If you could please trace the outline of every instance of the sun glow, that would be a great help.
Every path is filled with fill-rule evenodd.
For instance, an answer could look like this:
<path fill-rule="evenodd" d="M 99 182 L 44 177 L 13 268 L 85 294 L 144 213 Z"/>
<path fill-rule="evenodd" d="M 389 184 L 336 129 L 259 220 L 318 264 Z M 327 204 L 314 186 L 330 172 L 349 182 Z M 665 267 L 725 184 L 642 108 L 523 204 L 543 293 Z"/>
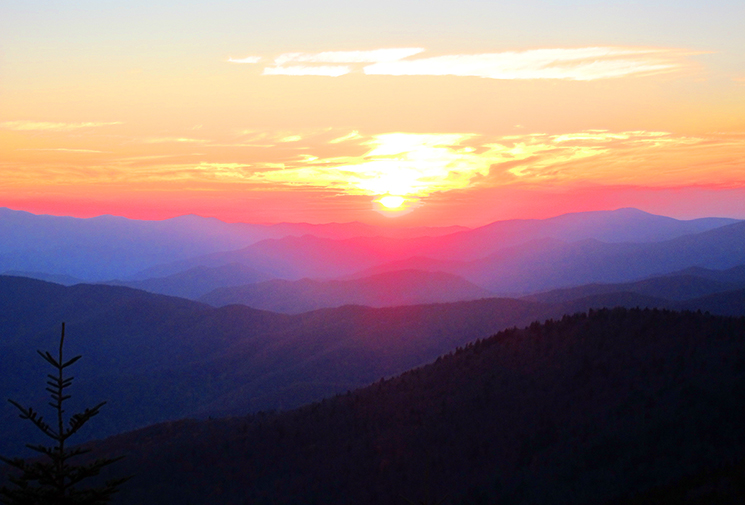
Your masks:
<path fill-rule="evenodd" d="M 400 208 L 403 204 L 405 202 L 405 198 L 401 196 L 391 195 L 386 195 L 378 200 L 384 207 L 391 210 Z"/>

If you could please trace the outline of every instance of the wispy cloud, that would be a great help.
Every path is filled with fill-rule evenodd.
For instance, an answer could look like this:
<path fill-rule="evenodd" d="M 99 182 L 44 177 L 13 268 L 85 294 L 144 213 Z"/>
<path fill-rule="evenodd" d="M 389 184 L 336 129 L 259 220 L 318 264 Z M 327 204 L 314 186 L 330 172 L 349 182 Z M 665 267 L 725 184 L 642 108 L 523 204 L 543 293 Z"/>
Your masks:
<path fill-rule="evenodd" d="M 643 187 L 680 187 L 698 185 L 735 187 L 745 185 L 745 134 L 717 133 L 694 136 L 658 131 L 617 131 L 595 130 L 573 131 L 558 134 L 528 133 L 505 136 L 490 136 L 472 133 L 406 133 L 398 132 L 368 135 L 356 131 L 323 129 L 312 131 L 243 132 L 238 144 L 225 144 L 230 149 L 210 148 L 200 152 L 173 153 L 173 145 L 149 147 L 146 152 L 137 151 L 145 142 L 128 143 L 126 150 L 105 152 L 90 158 L 61 156 L 30 163 L 9 162 L 13 157 L 8 155 L 2 163 L 3 185 L 69 184 L 171 184 L 202 188 L 235 187 L 265 191 L 298 189 L 344 195 L 364 195 L 379 199 L 383 195 L 399 195 L 410 201 L 423 201 L 437 193 L 474 188 L 516 186 L 529 187 L 546 186 L 563 187 L 575 184 L 628 185 Z M 76 147 L 37 148 L 83 153 L 95 151 Z M 251 144 L 250 149 L 234 149 Z"/>
<path fill-rule="evenodd" d="M 49 122 L 27 121 L 11 121 L 7 122 L 0 122 L 0 129 L 20 131 L 72 131 L 76 130 L 122 124 L 121 122 L 94 122 L 72 123 Z"/>
<path fill-rule="evenodd" d="M 350 73 L 352 70 L 350 66 L 329 65 L 317 66 L 295 65 L 289 66 L 265 67 L 263 73 L 265 75 L 277 75 L 300 76 L 323 76 L 336 77 Z"/>
<path fill-rule="evenodd" d="M 62 148 L 22 148 L 20 149 L 15 149 L 18 151 L 49 151 L 62 152 L 83 153 L 102 153 L 103 151 L 98 150 L 84 149 Z"/>
<path fill-rule="evenodd" d="M 621 131 L 589 130 L 555 135 L 539 133 L 498 137 L 489 137 L 473 134 L 427 134 L 393 133 L 376 135 L 361 143 L 369 148 L 363 155 L 333 157 L 303 155 L 286 161 L 280 170 L 263 170 L 249 175 L 248 180 L 283 186 L 327 188 L 347 194 L 368 195 L 400 195 L 409 198 L 423 198 L 434 193 L 477 186 L 502 186 L 516 184 L 560 185 L 577 183 L 618 184 L 656 186 L 745 183 L 741 168 L 745 160 L 745 139 L 734 136 L 689 137 L 658 131 Z"/>
<path fill-rule="evenodd" d="M 389 49 L 382 49 L 363 51 L 332 51 L 316 53 L 285 53 L 277 57 L 273 62 L 277 65 L 283 65 L 287 63 L 376 63 L 397 61 L 410 56 L 423 52 L 424 48 L 393 48 Z"/>
<path fill-rule="evenodd" d="M 375 50 L 349 51 L 330 51 L 315 53 L 305 53 L 299 52 L 282 54 L 275 58 L 273 67 L 265 67 L 263 75 L 319 76 L 327 76 L 336 77 L 350 73 L 354 68 L 348 64 L 380 63 L 396 61 L 425 51 L 421 48 L 388 48 Z M 323 65 L 328 64 L 339 64 L 343 63 L 348 65 Z"/>
<path fill-rule="evenodd" d="M 241 58 L 234 58 L 230 57 L 228 58 L 228 62 L 237 63 L 241 63 L 254 64 L 260 62 L 262 58 L 261 56 L 247 56 L 249 57 Z"/>
<path fill-rule="evenodd" d="M 358 131 L 353 131 L 348 134 L 340 137 L 338 137 L 329 141 L 329 144 L 336 144 L 344 142 L 350 140 L 361 138 L 361 136 Z"/>
<path fill-rule="evenodd" d="M 190 144 L 199 143 L 207 143 L 209 140 L 183 137 L 159 137 L 155 138 L 148 138 L 143 141 L 146 143 L 152 144 L 169 143 L 192 143 Z"/>
<path fill-rule="evenodd" d="M 666 50 L 618 48 L 612 47 L 590 47 L 588 48 L 574 48 L 540 49 L 517 52 L 509 52 L 466 55 L 448 55 L 410 60 L 383 62 L 364 67 L 364 73 L 370 75 L 388 75 L 395 76 L 412 75 L 477 77 L 495 79 L 546 79 L 589 80 L 613 78 L 636 74 L 648 74 L 672 71 L 681 67 L 681 56 L 678 52 Z"/>
<path fill-rule="evenodd" d="M 356 72 L 372 75 L 401 76 L 455 76 L 510 80 L 519 79 L 554 79 L 582 81 L 657 74 L 679 70 L 688 65 L 686 57 L 696 53 L 675 49 L 627 47 L 552 48 L 472 54 L 454 54 L 411 58 L 424 52 L 424 48 L 395 48 L 364 51 L 333 51 L 314 53 L 293 52 L 281 54 L 275 58 L 272 65 L 264 67 L 263 75 L 315 76 L 327 76 L 336 77 Z M 259 55 L 239 60 L 229 59 L 234 62 L 256 63 L 260 61 Z"/>

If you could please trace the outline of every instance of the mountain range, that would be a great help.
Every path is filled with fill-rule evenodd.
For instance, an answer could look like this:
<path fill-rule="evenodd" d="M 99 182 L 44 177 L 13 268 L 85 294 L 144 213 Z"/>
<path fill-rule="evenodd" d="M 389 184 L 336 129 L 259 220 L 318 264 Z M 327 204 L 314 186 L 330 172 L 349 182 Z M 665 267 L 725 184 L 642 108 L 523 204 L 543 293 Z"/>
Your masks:
<path fill-rule="evenodd" d="M 377 307 L 452 302 L 490 297 L 491 293 L 457 276 L 440 272 L 425 272 L 413 270 L 402 270 L 389 272 L 355 280 L 338 280 L 322 281 L 303 279 L 298 281 L 272 280 L 243 286 L 218 288 L 199 298 L 199 300 L 217 307 L 232 304 L 241 304 L 260 309 L 286 313 L 299 313 L 327 307 L 337 307 L 350 304 Z"/>
<path fill-rule="evenodd" d="M 237 263 L 253 269 L 266 278 L 298 280 L 306 277 L 332 279 L 355 275 L 367 269 L 379 268 L 371 274 L 393 269 L 433 270 L 415 263 L 393 268 L 387 264 L 418 257 L 455 263 L 437 270 L 462 276 L 473 283 L 481 270 L 488 273 L 487 281 L 474 282 L 487 290 L 507 293 L 493 280 L 500 267 L 492 263 L 509 262 L 505 255 L 521 253 L 511 248 L 523 246 L 536 258 L 550 260 L 552 254 L 573 255 L 572 245 L 594 240 L 618 246 L 599 250 L 599 254 L 612 254 L 626 243 L 649 244 L 702 233 L 736 223 L 734 219 L 710 218 L 683 221 L 630 209 L 569 214 L 543 220 L 520 220 L 502 221 L 471 230 L 456 227 L 436 228 L 383 228 L 355 223 L 318 225 L 296 224 L 261 225 L 222 222 L 213 218 L 186 216 L 160 221 L 140 221 L 111 216 L 82 219 L 52 216 L 38 216 L 25 212 L 0 209 L 0 272 L 17 271 L 70 276 L 88 281 L 138 281 L 169 276 L 198 267 L 216 267 Z M 710 263 L 700 266 L 722 268 L 721 264 Z"/>
<path fill-rule="evenodd" d="M 0 397 L 43 406 L 46 365 L 33 351 L 54 348 L 64 320 L 68 355 L 80 354 L 70 412 L 106 399 L 105 408 L 80 441 L 137 430 L 96 445 L 98 450 L 128 453 L 124 468 L 146 473 L 119 503 L 301 503 L 392 503 L 399 498 L 421 503 L 429 491 L 454 503 L 619 503 L 686 485 L 686 476 L 700 476 L 709 463 L 737 469 L 742 397 L 742 318 L 745 314 L 745 221 L 715 218 L 681 221 L 631 209 L 571 214 L 549 219 L 501 221 L 479 228 L 380 228 L 356 223 L 252 225 L 188 216 L 161 221 L 138 221 L 106 216 L 88 220 L 0 210 L 0 308 Z M 22 454 L 24 442 L 42 442 L 9 404 L 0 405 L 0 455 Z"/>
<path fill-rule="evenodd" d="M 187 215 L 159 221 L 136 220 L 107 215 L 84 219 L 65 216 L 38 215 L 0 207 L 0 272 L 18 271 L 65 275 L 89 281 L 102 281 L 133 276 L 139 271 L 161 264 L 217 252 L 238 249 L 265 239 L 312 234 L 319 237 L 339 240 L 358 236 L 436 236 L 461 231 L 467 228 L 456 226 L 439 228 L 427 227 L 401 229 L 368 225 L 361 223 L 330 223 L 326 224 L 284 223 L 269 225 L 241 223 L 226 223 L 215 218 Z"/>
<path fill-rule="evenodd" d="M 456 347 L 504 329 L 595 308 L 619 306 L 701 310 L 727 315 L 745 315 L 745 288 L 676 301 L 618 287 L 618 291 L 589 295 L 578 289 L 576 298 L 555 296 L 553 302 L 504 298 L 484 298 L 471 301 L 376 308 L 352 305 L 288 315 L 237 305 L 215 308 L 203 303 L 116 286 L 79 284 L 71 287 L 20 277 L 0 276 L 0 326 L 3 330 L 0 364 L 6 370 L 22 369 L 33 376 L 43 377 L 44 363 L 30 350 L 49 348 L 57 337 L 60 321 L 67 324 L 69 352 L 84 355 L 87 365 L 79 376 L 80 388 L 87 392 L 80 399 L 110 398 L 111 421 L 99 425 L 89 436 L 99 437 L 169 419 L 237 414 L 265 409 L 295 407 L 328 395 L 352 389 L 420 365 Z M 43 389 L 15 373 L 0 376 L 0 398 L 36 398 Z M 0 436 L 0 453 L 20 449 L 12 445 L 24 427 L 11 422 L 15 414 L 10 404 L 0 411 L 1 421 L 11 427 Z M 690 294 L 701 294 L 697 287 Z"/>

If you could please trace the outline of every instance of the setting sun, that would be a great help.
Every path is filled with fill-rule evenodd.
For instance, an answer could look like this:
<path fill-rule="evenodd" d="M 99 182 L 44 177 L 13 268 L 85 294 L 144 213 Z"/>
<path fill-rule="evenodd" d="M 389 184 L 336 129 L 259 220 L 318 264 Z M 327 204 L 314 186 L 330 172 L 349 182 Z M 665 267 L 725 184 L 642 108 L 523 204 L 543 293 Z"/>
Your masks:
<path fill-rule="evenodd" d="M 400 208 L 403 203 L 405 202 L 405 198 L 400 196 L 390 195 L 382 197 L 379 201 L 382 205 L 388 209 L 395 209 Z"/>

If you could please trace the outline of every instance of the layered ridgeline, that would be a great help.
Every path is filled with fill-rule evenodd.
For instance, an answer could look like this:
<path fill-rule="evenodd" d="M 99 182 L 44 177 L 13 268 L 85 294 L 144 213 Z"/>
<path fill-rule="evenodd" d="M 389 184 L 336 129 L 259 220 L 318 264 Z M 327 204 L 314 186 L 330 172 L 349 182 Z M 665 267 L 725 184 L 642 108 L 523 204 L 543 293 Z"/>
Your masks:
<path fill-rule="evenodd" d="M 436 237 L 393 238 L 379 237 L 358 237 L 340 240 L 308 235 L 265 240 L 236 251 L 215 253 L 152 268 L 138 274 L 143 278 L 163 278 L 198 266 L 215 267 L 230 264 L 246 265 L 274 278 L 289 280 L 310 279 L 354 279 L 397 270 L 439 271 L 459 276 L 487 290 L 501 294 L 521 293 L 592 282 L 621 282 L 695 266 L 720 269 L 733 267 L 745 262 L 745 223 L 716 219 L 680 221 L 631 209 L 622 209 L 617 211 L 579 213 L 543 220 L 520 220 L 499 222 L 482 228 Z"/>
<path fill-rule="evenodd" d="M 434 237 L 466 230 L 459 226 L 436 228 L 425 227 L 400 229 L 372 226 L 361 223 L 333 223 L 317 225 L 302 223 L 282 223 L 271 225 L 240 223 L 226 223 L 217 219 L 191 215 L 156 221 L 138 220 L 108 215 L 85 219 L 62 216 L 38 215 L 0 207 L 0 272 L 23 272 L 47 280 L 49 275 L 61 275 L 88 281 L 103 281 L 108 279 L 129 277 L 144 269 L 160 264 L 191 258 L 215 252 L 234 250 L 268 239 L 307 235 L 336 240 L 367 236 L 396 237 Z M 704 222 L 703 226 L 716 226 L 720 222 Z"/>
<path fill-rule="evenodd" d="M 365 277 L 386 271 L 407 269 L 436 270 L 460 276 L 488 290 L 503 293 L 561 287 L 562 277 L 542 284 L 531 277 L 521 284 L 501 274 L 513 270 L 518 279 L 530 271 L 524 262 L 533 260 L 533 266 L 575 254 L 606 255 L 596 261 L 609 262 L 614 254 L 636 253 L 623 243 L 650 244 L 714 230 L 738 222 L 731 219 L 712 218 L 682 221 L 629 209 L 569 214 L 548 219 L 502 221 L 471 230 L 460 227 L 430 228 L 384 228 L 355 223 L 318 225 L 300 224 L 261 225 L 224 222 L 211 218 L 186 216 L 160 221 L 139 221 L 106 215 L 89 219 L 37 215 L 0 208 L 0 272 L 20 272 L 46 280 L 112 281 L 168 294 L 198 297 L 210 286 L 219 287 L 272 279 L 298 280 L 303 278 L 330 279 L 346 276 Z M 609 271 L 621 274 L 619 278 L 582 277 L 581 282 L 603 281 L 615 282 L 666 271 L 667 266 L 657 261 L 638 272 L 626 272 L 611 263 Z M 719 257 L 702 256 L 704 263 L 687 263 L 674 269 L 696 266 L 724 269 L 743 262 L 727 263 L 732 252 L 726 246 Z M 240 264 L 235 280 L 222 271 L 193 270 L 197 267 L 224 267 Z M 584 241 L 600 241 L 608 248 L 584 245 Z M 696 250 L 688 258 L 700 257 L 701 251 Z M 570 277 L 583 273 L 572 269 Z M 190 271 L 179 278 L 167 278 Z M 679 244 L 689 249 L 696 245 Z"/>
<path fill-rule="evenodd" d="M 577 299 L 565 295 L 548 303 L 542 301 L 492 298 L 464 302 L 377 308 L 352 305 L 292 315 L 264 311 L 238 305 L 219 308 L 184 299 L 153 294 L 125 287 L 82 284 L 68 287 L 26 278 L 0 276 L 0 368 L 11 373 L 0 374 L 0 399 L 36 399 L 43 404 L 44 364 L 33 351 L 51 348 L 58 337 L 60 321 L 67 322 L 69 353 L 84 355 L 77 382 L 80 392 L 72 399 L 84 405 L 107 398 L 106 415 L 85 436 L 100 437 L 169 419 L 244 414 L 263 409 L 286 409 L 367 384 L 421 365 L 456 347 L 506 328 L 597 307 L 665 307 L 675 309 L 703 309 L 718 314 L 745 315 L 745 289 L 741 288 L 678 301 L 631 290 L 634 286 L 617 286 L 617 291 L 587 296 L 581 288 Z M 0 402 L 0 454 L 21 452 L 18 441 L 32 435 L 24 423 L 15 423 L 16 411 L 6 402 Z M 691 290 L 696 297 L 702 289 Z"/>
<path fill-rule="evenodd" d="M 114 473 L 136 475 L 116 498 L 116 503 L 205 504 L 290 504 L 359 505 L 443 499 L 450 505 L 509 504 L 594 504 L 645 496 L 653 503 L 673 503 L 667 498 L 688 496 L 692 503 L 736 503 L 741 467 L 732 466 L 745 461 L 745 319 L 655 310 L 606 309 L 502 332 L 444 356 L 433 363 L 356 391 L 288 412 L 208 421 L 181 421 L 154 426 L 95 444 L 96 454 L 127 454 Z"/>
<path fill-rule="evenodd" d="M 710 230 L 662 240 L 670 234 L 661 232 L 658 241 L 650 241 L 644 226 L 654 227 L 658 219 L 676 224 L 678 233 L 702 223 L 671 220 L 626 209 L 607 213 L 589 213 L 541 221 L 511 222 L 513 227 L 541 224 L 541 229 L 512 236 L 498 226 L 485 227 L 495 233 L 487 234 L 481 229 L 438 237 L 400 238 L 362 237 L 340 240 L 307 236 L 265 240 L 238 251 L 222 252 L 160 266 L 139 274 L 147 279 L 114 283 L 160 293 L 193 298 L 217 305 L 235 303 L 291 313 L 313 308 L 338 306 L 344 303 L 359 303 L 376 306 L 473 299 L 473 288 L 462 290 L 463 284 L 470 283 L 487 293 L 512 296 L 592 283 L 626 283 L 651 276 L 671 274 L 684 269 L 729 269 L 745 263 L 745 223 L 733 223 Z M 572 242 L 548 236 L 515 245 L 511 243 L 549 232 L 572 240 L 579 235 L 558 226 L 569 217 L 577 221 L 603 218 L 606 224 L 618 223 L 616 237 L 608 237 L 610 231 L 589 226 L 584 235 L 593 233 L 605 239 L 633 237 L 647 242 L 602 242 L 594 238 Z M 418 291 L 422 296 L 383 297 L 382 293 L 412 293 Z M 471 260 L 455 259 L 473 257 L 475 251 L 493 251 L 488 256 Z M 634 217 L 624 227 L 622 217 Z M 450 275 L 450 285 L 439 280 Z M 405 272 L 418 271 L 416 279 Z M 504 233 L 504 238 L 496 234 L 495 228 Z M 720 221 L 702 220 L 705 225 Z M 431 275 L 426 280 L 423 271 Z M 724 285 L 730 281 L 719 279 Z"/>
<path fill-rule="evenodd" d="M 379 274 L 354 280 L 331 280 L 323 281 L 308 279 L 289 281 L 276 279 L 248 285 L 218 288 L 200 297 L 199 300 L 217 307 L 232 304 L 241 304 L 256 308 L 286 313 L 299 313 L 329 307 L 337 307 L 351 304 L 378 307 L 434 303 L 442 303 L 483 298 L 491 296 L 490 292 L 457 276 L 441 272 L 425 272 L 414 270 L 402 270 Z"/>
<path fill-rule="evenodd" d="M 85 405 L 100 399 L 108 400 L 105 419 L 93 424 L 88 436 L 99 437 L 168 419 L 196 416 L 241 414 L 262 409 L 289 408 L 370 383 L 424 363 L 451 349 L 509 326 L 526 324 L 545 315 L 549 305 L 502 298 L 449 304 L 409 306 L 378 309 L 353 305 L 289 316 L 235 305 L 217 309 L 202 303 L 116 286 L 81 284 L 69 287 L 26 278 L 0 276 L 0 369 L 13 372 L 0 374 L 0 423 L 5 427 L 0 434 L 0 454 L 21 451 L 18 441 L 26 439 L 24 423 L 16 423 L 16 412 L 4 399 L 37 399 L 43 404 L 45 365 L 34 350 L 51 348 L 58 337 L 61 321 L 66 321 L 69 354 L 83 356 L 72 401 Z"/>

